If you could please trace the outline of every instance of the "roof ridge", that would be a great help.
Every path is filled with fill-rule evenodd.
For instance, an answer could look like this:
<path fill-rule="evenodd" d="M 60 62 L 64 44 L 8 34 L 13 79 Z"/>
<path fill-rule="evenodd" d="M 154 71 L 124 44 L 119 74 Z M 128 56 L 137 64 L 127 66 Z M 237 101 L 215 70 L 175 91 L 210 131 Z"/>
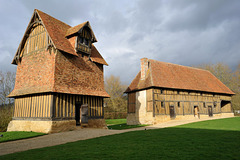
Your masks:
<path fill-rule="evenodd" d="M 36 9 L 34 9 L 34 11 L 41 12 L 44 14 L 45 14 L 50 17 L 60 22 L 65 24 L 66 25 L 70 27 L 73 27 L 68 24 L 50 15 L 40 10 Z"/>
<path fill-rule="evenodd" d="M 168 62 L 159 61 L 157 60 L 149 59 L 149 60 L 158 62 L 168 64 L 177 66 L 184 67 L 192 69 L 200 70 L 210 72 L 211 74 L 211 72 L 205 69 L 198 68 L 190 66 L 186 66 L 178 64 L 176 64 Z"/>
<path fill-rule="evenodd" d="M 152 78 L 152 81 L 146 82 L 146 86 L 140 85 L 140 75 L 136 76 L 125 92 L 130 92 L 140 90 L 151 87 L 174 88 L 176 89 L 191 90 L 207 92 L 216 93 L 220 93 L 233 95 L 234 93 L 215 76 L 210 71 L 193 67 L 185 66 L 171 63 L 163 62 L 151 59 L 148 59 L 150 63 L 151 71 L 150 75 L 151 74 L 149 78 Z M 152 84 L 150 86 L 150 83 L 154 83 Z M 145 81 L 147 80 L 146 78 Z"/>

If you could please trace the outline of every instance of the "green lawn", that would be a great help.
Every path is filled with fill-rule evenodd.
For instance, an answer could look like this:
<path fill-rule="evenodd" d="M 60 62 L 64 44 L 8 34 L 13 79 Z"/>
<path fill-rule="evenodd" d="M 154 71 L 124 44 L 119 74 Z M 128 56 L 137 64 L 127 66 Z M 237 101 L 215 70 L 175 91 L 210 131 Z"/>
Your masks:
<path fill-rule="evenodd" d="M 120 130 L 127 129 L 135 128 L 140 127 L 149 126 L 147 125 L 129 125 L 125 124 L 127 123 L 126 119 L 106 119 L 105 121 L 108 126 L 108 129 Z"/>
<path fill-rule="evenodd" d="M 235 117 L 233 118 L 222 119 L 212 120 L 204 121 L 192 123 L 178 126 L 174 127 L 176 128 L 186 128 L 199 129 L 203 129 L 220 130 L 236 131 L 240 131 L 240 117 Z"/>
<path fill-rule="evenodd" d="M 125 119 L 105 119 L 106 124 L 109 125 L 114 125 L 127 123 L 127 120 Z"/>
<path fill-rule="evenodd" d="M 42 136 L 40 135 L 45 135 L 44 133 L 30 132 L 19 131 L 16 131 L 12 132 L 0 132 L 0 135 L 3 135 L 3 137 L 0 137 L 0 143 L 3 142 L 12 141 L 16 140 L 29 138 L 33 137 Z"/>
<path fill-rule="evenodd" d="M 240 127 L 239 129 L 240 121 L 240 117 L 234 117 L 236 118 L 231 118 L 201 122 L 183 125 L 182 126 L 159 129 L 151 130 L 135 131 L 92 139 L 74 142 L 56 146 L 39 149 L 36 149 L 18 153 L 2 156 L 0 158 L 5 160 L 10 159 L 125 159 L 188 159 L 240 159 Z"/>

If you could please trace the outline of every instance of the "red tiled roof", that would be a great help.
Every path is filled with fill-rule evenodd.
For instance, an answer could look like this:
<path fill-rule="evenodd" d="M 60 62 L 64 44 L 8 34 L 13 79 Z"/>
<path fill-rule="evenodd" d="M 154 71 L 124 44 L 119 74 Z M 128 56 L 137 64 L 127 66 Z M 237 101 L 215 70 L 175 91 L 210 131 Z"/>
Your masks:
<path fill-rule="evenodd" d="M 72 27 L 68 29 L 65 36 L 68 37 L 80 31 L 83 27 L 88 26 L 90 28 L 92 36 L 92 43 L 95 42 L 97 42 L 97 40 L 95 36 L 93 31 L 92 30 L 91 26 L 90 25 L 88 20 L 87 22 L 85 22 L 76 26 Z"/>
<path fill-rule="evenodd" d="M 63 51 L 72 55 L 78 56 L 78 55 L 73 47 L 67 38 L 67 36 L 69 36 L 77 32 L 83 27 L 88 24 L 89 27 L 92 28 L 91 27 L 88 21 L 78 25 L 74 27 L 72 27 L 69 25 L 45 13 L 39 10 L 35 9 L 35 10 L 39 16 L 42 21 L 44 26 L 52 41 L 54 46 L 56 47 L 56 49 Z M 104 59 L 100 54 L 94 46 L 93 49 L 91 57 L 93 61 L 101 64 L 108 65 Z M 15 56 L 16 58 L 18 52 L 17 52 L 14 57 L 12 64 L 16 64 L 15 60 Z M 97 41 L 93 32 L 92 33 L 94 37 L 94 42 L 96 42 Z M 24 41 L 24 39 L 21 40 Z"/>
<path fill-rule="evenodd" d="M 88 23 L 89 22 L 85 22 L 83 23 L 82 23 L 76 26 L 72 27 L 68 29 L 65 36 L 66 36 L 66 37 L 76 33 Z"/>
<path fill-rule="evenodd" d="M 67 38 L 65 36 L 66 33 L 69 28 L 71 28 L 71 26 L 70 26 L 43 12 L 38 10 L 36 10 L 42 21 L 52 41 L 56 48 L 60 50 L 73 55 L 78 56 L 74 49 L 71 45 Z"/>
<path fill-rule="evenodd" d="M 39 81 L 44 81 L 45 80 L 44 76 L 49 77 L 44 74 L 36 78 L 35 74 L 39 74 L 39 72 L 27 73 L 29 72 L 25 69 L 31 66 L 30 60 L 32 62 L 33 60 L 26 57 L 22 57 L 22 62 L 19 64 L 18 69 L 21 67 L 22 71 L 16 73 L 26 72 L 27 77 L 33 78 L 31 85 L 28 83 L 22 86 L 23 80 L 22 76 L 17 76 L 16 80 L 19 83 L 15 83 L 15 87 L 8 97 L 15 97 L 23 95 L 38 93 L 49 92 L 54 92 L 74 94 L 96 96 L 109 97 L 108 93 L 104 90 L 104 84 L 103 73 L 93 62 L 99 63 L 104 65 L 108 65 L 104 59 L 93 44 L 90 57 L 92 61 L 87 57 L 78 56 L 73 46 L 67 38 L 66 34 L 68 31 L 72 33 L 78 30 L 81 25 L 85 26 L 84 25 L 90 22 L 86 22 L 75 27 L 72 27 L 62 22 L 39 10 L 35 10 L 33 16 L 37 13 L 55 48 L 61 52 L 55 52 L 58 54 L 50 54 L 55 57 L 50 58 L 45 56 L 41 57 L 43 61 L 41 62 L 46 62 L 47 59 L 51 63 L 47 63 L 44 65 L 53 77 L 51 81 L 47 81 L 47 83 L 39 84 Z M 21 43 L 25 43 L 26 39 L 25 34 L 23 39 Z M 35 67 L 45 63 L 40 63 L 35 65 Z M 34 59 L 36 62 L 39 57 L 35 57 Z M 43 53 L 48 52 L 47 50 L 44 50 Z M 15 56 L 16 57 L 18 52 L 17 52 Z M 31 19 L 30 23 L 33 21 Z"/>
<path fill-rule="evenodd" d="M 101 64 L 109 66 L 108 65 L 108 64 L 103 58 L 94 45 L 92 45 L 91 52 L 91 58 L 93 62 L 100 63 Z"/>
<path fill-rule="evenodd" d="M 141 80 L 141 76 L 140 71 L 138 74 L 132 82 L 125 92 L 129 92 L 143 89 L 153 87 L 169 88 L 174 89 L 190 90 L 208 92 L 228 94 L 235 94 L 211 73 L 209 71 L 190 67 L 183 66 L 175 64 L 167 63 L 149 59 L 148 61 L 150 64 L 150 68 L 148 69 L 148 73 L 145 80 Z"/>

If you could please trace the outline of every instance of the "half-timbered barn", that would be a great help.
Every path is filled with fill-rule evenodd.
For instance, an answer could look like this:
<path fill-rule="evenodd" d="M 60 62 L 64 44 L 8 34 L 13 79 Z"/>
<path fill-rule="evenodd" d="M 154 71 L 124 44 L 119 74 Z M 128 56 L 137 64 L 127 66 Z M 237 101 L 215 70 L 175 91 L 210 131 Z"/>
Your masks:
<path fill-rule="evenodd" d="M 74 129 L 78 125 L 85 125 L 91 127 L 105 127 L 104 114 L 103 99 L 109 96 L 104 89 L 103 65 L 108 65 L 93 44 L 97 40 L 88 21 L 73 27 L 70 26 L 65 23 L 58 20 L 43 12 L 35 9 L 34 12 L 13 60 L 12 64 L 17 65 L 15 87 L 8 97 L 15 98 L 15 104 L 13 118 L 8 127 L 8 131 L 35 131 L 48 133 Z"/>
<path fill-rule="evenodd" d="M 144 58 L 141 61 L 141 70 L 137 75 L 125 92 L 128 94 L 128 111 L 127 122 L 129 125 L 140 124 L 154 124 L 174 119 L 186 119 L 217 116 L 233 116 L 233 113 L 231 103 L 231 98 L 234 93 L 212 74 L 208 71 L 200 69 L 162 62 L 150 59 Z"/>

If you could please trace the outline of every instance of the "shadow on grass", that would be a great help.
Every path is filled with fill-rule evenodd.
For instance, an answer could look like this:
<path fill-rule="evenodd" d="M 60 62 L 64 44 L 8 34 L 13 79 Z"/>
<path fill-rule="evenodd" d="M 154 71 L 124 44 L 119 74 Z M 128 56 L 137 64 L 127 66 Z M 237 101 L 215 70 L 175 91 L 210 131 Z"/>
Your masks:
<path fill-rule="evenodd" d="M 147 126 L 149 125 L 128 125 L 125 123 L 121 123 L 123 124 L 111 125 L 110 126 L 109 124 L 108 129 L 119 130 L 128 129 L 142 127 Z"/>
<path fill-rule="evenodd" d="M 102 137 L 81 141 L 74 142 L 56 146 L 39 149 L 36 149 L 18 153 L 2 156 L 0 159 L 73 159 L 239 159 L 240 137 L 240 131 L 234 131 L 216 130 L 208 129 L 203 129 L 181 128 L 173 127 L 171 128 L 167 128 L 151 130 L 129 132 L 120 134 Z"/>

